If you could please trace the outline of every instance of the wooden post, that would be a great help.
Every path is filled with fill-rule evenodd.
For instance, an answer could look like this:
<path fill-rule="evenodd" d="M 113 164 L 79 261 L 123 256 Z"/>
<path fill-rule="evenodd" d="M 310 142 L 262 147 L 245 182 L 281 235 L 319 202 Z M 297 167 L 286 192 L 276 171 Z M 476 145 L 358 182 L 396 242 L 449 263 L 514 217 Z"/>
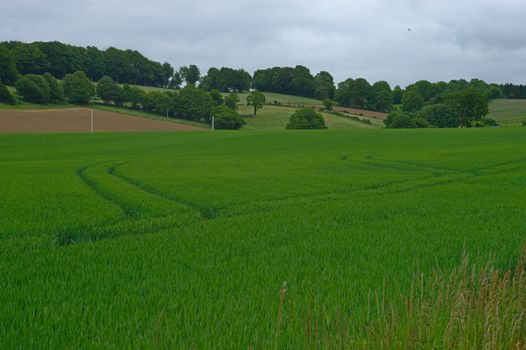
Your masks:
<path fill-rule="evenodd" d="M 215 118 L 213 115 L 212 120 L 212 132 L 215 128 Z"/>
<path fill-rule="evenodd" d="M 94 112 L 92 108 L 91 110 L 91 125 L 90 130 L 92 134 L 94 131 Z"/>

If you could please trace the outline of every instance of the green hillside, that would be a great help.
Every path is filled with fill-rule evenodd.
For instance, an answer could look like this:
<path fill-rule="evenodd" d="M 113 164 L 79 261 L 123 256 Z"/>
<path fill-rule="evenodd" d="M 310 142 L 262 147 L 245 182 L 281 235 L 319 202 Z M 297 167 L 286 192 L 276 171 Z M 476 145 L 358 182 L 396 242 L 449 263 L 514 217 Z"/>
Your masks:
<path fill-rule="evenodd" d="M 526 120 L 526 100 L 498 99 L 491 102 L 490 107 L 490 112 L 489 117 L 495 119 L 500 124 L 504 126 L 516 126 L 521 125 L 524 120 Z"/>

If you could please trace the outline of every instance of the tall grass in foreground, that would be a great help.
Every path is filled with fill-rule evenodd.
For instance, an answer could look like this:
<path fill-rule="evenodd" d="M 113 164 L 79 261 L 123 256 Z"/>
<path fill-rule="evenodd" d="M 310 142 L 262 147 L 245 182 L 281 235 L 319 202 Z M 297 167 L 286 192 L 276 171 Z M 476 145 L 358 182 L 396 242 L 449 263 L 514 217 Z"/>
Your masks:
<path fill-rule="evenodd" d="M 330 316 L 324 307 L 309 309 L 300 321 L 305 341 L 302 348 L 331 349 L 514 349 L 526 349 L 526 244 L 515 268 L 505 271 L 496 270 L 489 264 L 482 269 L 470 264 L 469 257 L 465 255 L 460 266 L 447 273 L 435 268 L 427 277 L 420 273 L 414 276 L 409 294 L 403 295 L 393 303 L 383 297 L 381 292 L 370 297 L 370 312 L 366 318 L 362 329 L 351 326 L 354 321 L 341 316 Z M 291 348 L 279 334 L 282 321 L 284 290 L 280 294 L 280 298 L 275 339 L 280 339 L 280 348 Z M 297 320 L 290 320 L 292 324 Z"/>

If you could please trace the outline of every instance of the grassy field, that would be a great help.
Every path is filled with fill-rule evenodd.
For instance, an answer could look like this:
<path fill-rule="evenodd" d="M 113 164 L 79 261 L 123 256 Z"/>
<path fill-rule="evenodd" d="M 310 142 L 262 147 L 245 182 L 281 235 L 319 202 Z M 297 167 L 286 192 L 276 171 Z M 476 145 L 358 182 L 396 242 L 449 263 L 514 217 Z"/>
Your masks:
<path fill-rule="evenodd" d="M 482 287 L 467 273 L 474 286 L 452 279 L 449 297 L 426 302 L 443 283 L 433 270 L 437 268 L 446 276 L 462 262 L 464 252 L 470 255 L 469 265 L 479 269 L 492 255 L 495 268 L 505 269 L 514 267 L 526 237 L 523 218 L 526 211 L 526 128 L 413 130 L 364 129 L 303 132 L 127 133 L 114 134 L 0 135 L 0 243 L 0 343 L 3 348 L 153 348 L 194 349 L 415 348 L 465 348 L 484 340 L 486 335 L 511 349 L 526 333 L 526 323 L 519 316 L 526 304 L 523 282 L 506 283 L 497 274 L 479 298 L 469 292 L 485 288 L 485 274 L 480 274 Z M 478 300 L 500 301 L 495 323 L 485 314 L 492 311 Z M 390 317 L 406 310 L 424 310 L 429 317 Z M 501 285 L 514 291 L 494 298 Z M 474 299 L 480 310 L 467 308 Z"/>
<path fill-rule="evenodd" d="M 267 105 L 258 111 L 256 117 L 249 117 L 245 118 L 246 124 L 243 128 L 243 130 L 284 130 L 287 123 L 288 123 L 290 116 L 297 110 L 294 108 L 279 106 L 271 106 Z M 369 120 L 371 124 L 367 124 L 347 117 L 342 117 L 326 113 L 322 113 L 329 129 L 362 128 L 370 128 L 383 127 L 382 122 L 373 118 L 359 117 L 363 120 Z M 239 105 L 239 113 L 243 115 L 252 115 L 252 107 L 244 105 Z"/>
<path fill-rule="evenodd" d="M 312 98 L 288 95 L 277 93 L 267 92 L 263 92 L 266 98 L 266 103 L 278 103 L 287 105 L 288 104 L 294 105 L 317 106 L 322 106 L 322 101 Z M 248 95 L 248 93 L 241 93 L 237 95 L 239 95 L 242 103 L 246 103 L 246 98 Z"/>
<path fill-rule="evenodd" d="M 491 102 L 490 105 L 490 112 L 489 117 L 495 119 L 500 124 L 504 126 L 521 126 L 522 121 L 526 120 L 526 100 L 497 99 Z"/>

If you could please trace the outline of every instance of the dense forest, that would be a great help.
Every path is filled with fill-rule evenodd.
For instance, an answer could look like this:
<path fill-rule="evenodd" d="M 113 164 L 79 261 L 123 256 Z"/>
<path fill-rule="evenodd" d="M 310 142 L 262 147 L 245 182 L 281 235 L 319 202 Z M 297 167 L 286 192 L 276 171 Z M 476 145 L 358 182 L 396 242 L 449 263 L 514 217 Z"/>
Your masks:
<path fill-rule="evenodd" d="M 125 83 L 151 86 L 166 87 L 174 73 L 173 67 L 168 63 L 163 64 L 150 60 L 137 51 L 129 50 L 122 50 L 111 47 L 105 50 L 101 50 L 95 47 L 79 47 L 57 42 L 44 42 L 24 43 L 16 41 L 0 42 L 0 61 L 6 64 L 8 60 L 5 56 L 11 56 L 14 61 L 17 74 L 42 74 L 48 72 L 56 78 L 61 79 L 67 74 L 82 70 L 92 81 L 97 81 L 105 75 L 110 76 L 120 83 Z M 15 76 L 10 76 L 6 82 L 13 80 Z"/>

